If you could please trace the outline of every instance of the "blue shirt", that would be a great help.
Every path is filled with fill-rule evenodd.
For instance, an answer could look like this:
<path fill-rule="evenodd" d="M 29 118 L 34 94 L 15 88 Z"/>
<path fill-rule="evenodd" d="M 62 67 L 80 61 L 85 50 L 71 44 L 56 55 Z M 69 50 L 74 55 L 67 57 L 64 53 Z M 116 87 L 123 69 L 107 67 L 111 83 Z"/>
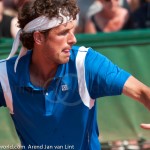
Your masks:
<path fill-rule="evenodd" d="M 3 78 L 8 77 L 8 82 L 9 86 L 4 88 L 5 84 L 1 82 L 0 91 L 0 105 L 9 107 L 14 124 L 22 145 L 23 145 L 25 149 L 56 149 L 56 146 L 60 146 L 60 149 L 70 148 L 77 150 L 100 150 L 100 144 L 98 138 L 99 135 L 97 126 L 96 113 L 96 103 L 95 99 L 100 97 L 121 94 L 125 81 L 129 78 L 130 74 L 119 68 L 104 56 L 90 48 L 73 46 L 72 48 L 69 62 L 65 64 L 59 65 L 55 76 L 47 89 L 34 86 L 30 81 L 29 68 L 32 52 L 31 50 L 24 56 L 20 60 L 18 64 L 16 74 L 14 71 L 14 65 L 16 57 L 10 59 L 6 61 L 2 61 L 1 64 L 6 62 L 6 74 Z M 7 97 L 11 97 L 10 99 L 6 100 Z M 5 79 L 0 81 L 6 81 Z"/>

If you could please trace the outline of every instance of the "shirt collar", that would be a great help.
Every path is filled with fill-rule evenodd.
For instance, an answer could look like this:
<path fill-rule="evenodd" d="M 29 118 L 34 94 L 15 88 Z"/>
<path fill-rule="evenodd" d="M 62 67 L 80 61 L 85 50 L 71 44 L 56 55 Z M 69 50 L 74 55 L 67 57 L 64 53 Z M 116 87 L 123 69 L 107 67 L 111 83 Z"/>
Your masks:
<path fill-rule="evenodd" d="M 41 90 L 42 88 L 37 87 L 37 88 L 34 86 L 33 85 L 30 81 L 29 67 L 32 54 L 32 51 L 30 51 L 32 50 L 28 51 L 26 55 L 21 58 L 19 62 L 17 67 L 17 71 L 16 73 L 18 74 L 19 84 L 20 87 L 29 87 L 36 90 Z M 54 78 L 54 80 L 57 79 L 62 78 L 64 76 L 65 72 L 66 64 L 60 64 L 58 67 L 56 74 Z"/>

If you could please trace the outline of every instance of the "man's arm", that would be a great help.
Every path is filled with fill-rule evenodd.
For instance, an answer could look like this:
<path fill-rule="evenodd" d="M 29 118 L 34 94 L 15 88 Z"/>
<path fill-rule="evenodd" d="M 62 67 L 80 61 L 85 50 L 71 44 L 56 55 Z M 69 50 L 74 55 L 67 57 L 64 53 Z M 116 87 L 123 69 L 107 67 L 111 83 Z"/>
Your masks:
<path fill-rule="evenodd" d="M 150 124 L 141 124 L 141 126 L 140 124 L 141 128 L 145 129 L 150 130 Z"/>
<path fill-rule="evenodd" d="M 141 82 L 132 76 L 130 76 L 127 80 L 123 88 L 123 94 L 124 94 L 142 103 L 143 105 L 144 103 L 144 106 L 150 110 L 150 89 L 149 87 L 145 85 Z"/>

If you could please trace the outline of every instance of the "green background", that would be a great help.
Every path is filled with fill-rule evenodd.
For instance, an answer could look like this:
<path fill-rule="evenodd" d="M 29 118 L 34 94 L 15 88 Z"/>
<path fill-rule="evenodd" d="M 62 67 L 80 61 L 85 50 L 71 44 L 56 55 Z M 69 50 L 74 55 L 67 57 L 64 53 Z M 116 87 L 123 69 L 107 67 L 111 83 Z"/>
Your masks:
<path fill-rule="evenodd" d="M 105 55 L 116 64 L 120 67 L 124 69 L 129 72 L 138 79 L 150 87 L 150 61 L 149 63 L 150 57 L 150 30 L 135 30 L 133 31 L 126 31 L 111 33 L 101 33 L 93 35 L 89 34 L 80 34 L 76 35 L 78 41 L 77 44 L 82 46 L 91 47 L 97 51 Z M 97 109 L 98 113 L 97 115 L 100 134 L 100 138 L 102 142 L 108 141 L 112 141 L 120 139 L 122 140 L 135 139 L 146 138 L 144 139 L 150 140 L 150 131 L 147 131 L 140 128 L 140 123 L 150 123 L 150 113 L 144 106 L 133 100 L 123 95 L 119 96 L 100 98 L 97 101 Z M 15 131 L 12 121 L 6 108 L 2 108 L 0 111 L 0 145 L 5 145 L 18 144 L 19 140 Z M 13 40 L 11 39 L 0 39 L 0 59 L 7 57 L 9 52 L 10 52 Z"/>

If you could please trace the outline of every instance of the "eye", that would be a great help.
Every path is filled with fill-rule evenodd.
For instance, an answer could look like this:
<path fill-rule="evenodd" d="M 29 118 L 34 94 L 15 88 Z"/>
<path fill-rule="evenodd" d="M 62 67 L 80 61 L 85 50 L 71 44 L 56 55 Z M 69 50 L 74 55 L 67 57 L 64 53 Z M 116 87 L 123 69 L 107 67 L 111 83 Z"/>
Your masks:
<path fill-rule="evenodd" d="M 66 35 L 68 32 L 69 31 L 64 31 L 63 30 L 62 35 Z"/>
<path fill-rule="evenodd" d="M 65 30 L 61 31 L 59 35 L 64 35 L 68 34 L 68 30 Z"/>

